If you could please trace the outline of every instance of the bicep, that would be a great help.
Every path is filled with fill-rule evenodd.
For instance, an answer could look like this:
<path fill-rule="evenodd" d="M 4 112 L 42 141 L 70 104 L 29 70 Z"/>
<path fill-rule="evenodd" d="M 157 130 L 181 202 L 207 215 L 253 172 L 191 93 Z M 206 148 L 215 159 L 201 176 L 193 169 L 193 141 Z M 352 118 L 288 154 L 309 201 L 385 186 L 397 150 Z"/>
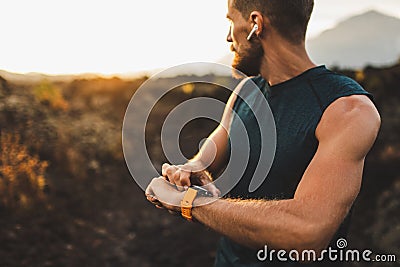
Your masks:
<path fill-rule="evenodd" d="M 358 96 L 339 100 L 326 110 L 317 129 L 316 134 L 319 141 L 319 145 L 315 155 L 306 170 L 299 184 L 294 197 L 308 203 L 310 209 L 309 214 L 310 218 L 321 225 L 326 232 L 333 235 L 339 225 L 347 214 L 359 192 L 361 184 L 364 162 L 365 157 L 375 140 L 380 123 L 380 121 L 375 108 L 365 100 Z"/>

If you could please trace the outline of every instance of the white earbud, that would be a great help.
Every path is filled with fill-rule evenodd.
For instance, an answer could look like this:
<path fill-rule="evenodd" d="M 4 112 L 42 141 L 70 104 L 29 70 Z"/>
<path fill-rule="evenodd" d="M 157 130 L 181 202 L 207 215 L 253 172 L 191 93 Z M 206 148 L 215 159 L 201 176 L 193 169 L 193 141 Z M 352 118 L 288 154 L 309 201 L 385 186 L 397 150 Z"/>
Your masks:
<path fill-rule="evenodd" d="M 255 24 L 252 29 L 247 38 L 248 42 L 250 40 L 252 36 L 258 29 L 258 25 L 256 24 Z"/>

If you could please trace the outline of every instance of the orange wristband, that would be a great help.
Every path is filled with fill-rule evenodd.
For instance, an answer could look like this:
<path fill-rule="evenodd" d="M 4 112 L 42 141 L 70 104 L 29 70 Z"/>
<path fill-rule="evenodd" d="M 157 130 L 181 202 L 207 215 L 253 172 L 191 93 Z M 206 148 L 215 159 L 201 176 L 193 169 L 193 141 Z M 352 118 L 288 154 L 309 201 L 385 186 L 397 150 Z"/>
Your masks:
<path fill-rule="evenodd" d="M 197 190 L 190 188 L 188 188 L 187 192 L 186 192 L 182 201 L 181 202 L 181 213 L 184 218 L 190 221 L 192 221 L 193 218 L 192 217 L 191 211 L 193 202 L 197 195 Z"/>

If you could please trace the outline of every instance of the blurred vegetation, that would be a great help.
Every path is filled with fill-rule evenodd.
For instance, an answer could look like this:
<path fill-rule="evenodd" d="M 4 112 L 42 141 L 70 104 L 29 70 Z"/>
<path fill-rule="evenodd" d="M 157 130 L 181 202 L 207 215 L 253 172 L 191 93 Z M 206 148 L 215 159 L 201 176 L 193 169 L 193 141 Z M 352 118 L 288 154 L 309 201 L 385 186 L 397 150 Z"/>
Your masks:
<path fill-rule="evenodd" d="M 13 83 L 0 77 L 0 132 L 1 136 L 0 153 L 0 266 L 211 266 L 215 251 L 217 235 L 196 224 L 189 224 L 180 218 L 161 212 L 148 203 L 128 172 L 123 157 L 121 141 L 121 129 L 125 110 L 132 96 L 147 77 L 128 80 L 113 78 L 78 79 L 58 82 L 45 80 L 36 84 Z M 375 95 L 375 102 L 382 116 L 382 128 L 377 141 L 367 159 L 362 191 L 355 205 L 349 244 L 357 249 L 366 247 L 378 253 L 398 253 L 400 241 L 400 186 L 399 182 L 400 138 L 400 64 L 386 68 L 367 67 L 361 70 L 335 70 L 354 78 Z M 214 86 L 199 84 L 186 84 L 171 91 L 153 108 L 146 130 L 149 152 L 157 168 L 166 159 L 160 148 L 160 135 L 161 123 L 167 114 L 178 104 L 192 97 L 207 96 L 226 101 L 230 91 Z M 188 158 L 197 151 L 199 141 L 210 133 L 217 124 L 208 120 L 200 119 L 191 122 L 183 129 L 180 140 L 181 149 Z M 159 83 L 167 87 L 172 79 L 166 78 Z M 225 77 L 214 77 L 215 82 Z M 181 247 L 178 253 L 174 247 Z"/>
<path fill-rule="evenodd" d="M 0 137 L 0 181 L 1 203 L 3 206 L 9 209 L 17 209 L 21 206 L 24 207 L 32 205 L 32 201 L 36 202 L 44 199 L 44 194 L 43 194 L 46 183 L 44 175 L 48 164 L 46 161 L 40 161 L 38 157 L 30 155 L 26 146 L 20 144 L 20 138 L 19 134 L 2 133 Z"/>
<path fill-rule="evenodd" d="M 60 110 L 65 111 L 68 109 L 68 105 L 61 93 L 60 89 L 56 87 L 46 80 L 43 80 L 40 84 L 34 87 L 33 90 L 34 95 L 38 101 L 44 104 L 48 105 L 52 108 L 56 110 Z"/>

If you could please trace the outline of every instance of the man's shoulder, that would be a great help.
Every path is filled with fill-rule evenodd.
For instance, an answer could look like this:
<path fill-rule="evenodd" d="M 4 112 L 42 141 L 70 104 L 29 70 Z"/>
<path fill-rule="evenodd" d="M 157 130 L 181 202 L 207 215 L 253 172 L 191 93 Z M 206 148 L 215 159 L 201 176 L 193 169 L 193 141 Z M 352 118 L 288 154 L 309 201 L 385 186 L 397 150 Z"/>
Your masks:
<path fill-rule="evenodd" d="M 351 95 L 349 96 L 340 98 L 335 101 L 327 108 L 326 113 L 330 113 L 332 116 L 340 118 L 347 117 L 351 118 L 352 117 L 357 117 L 365 115 L 363 114 L 368 114 L 375 113 L 376 109 L 375 105 L 373 103 L 370 98 L 365 95 Z"/>
<path fill-rule="evenodd" d="M 359 128 L 363 132 L 366 134 L 369 132 L 374 133 L 379 129 L 381 121 L 379 113 L 370 98 L 365 95 L 351 95 L 349 96 L 340 98 L 334 101 L 325 111 L 317 128 L 316 133 L 317 138 L 320 139 L 321 133 L 334 133 L 342 130 L 345 128 L 349 128 L 356 132 L 355 129 Z"/>
<path fill-rule="evenodd" d="M 342 97 L 346 97 L 354 95 L 364 95 L 372 100 L 373 96 L 368 92 L 357 82 L 353 79 L 347 76 L 330 71 L 328 71 L 311 79 L 310 80 L 310 84 L 315 94 L 319 100 L 323 110 L 324 110 L 334 102 Z"/>
<path fill-rule="evenodd" d="M 311 79 L 312 84 L 317 87 L 321 90 L 324 88 L 328 91 L 334 92 L 336 91 L 351 90 L 365 91 L 365 89 L 356 81 L 352 78 L 345 75 L 328 70 L 327 71 L 318 75 Z"/>

